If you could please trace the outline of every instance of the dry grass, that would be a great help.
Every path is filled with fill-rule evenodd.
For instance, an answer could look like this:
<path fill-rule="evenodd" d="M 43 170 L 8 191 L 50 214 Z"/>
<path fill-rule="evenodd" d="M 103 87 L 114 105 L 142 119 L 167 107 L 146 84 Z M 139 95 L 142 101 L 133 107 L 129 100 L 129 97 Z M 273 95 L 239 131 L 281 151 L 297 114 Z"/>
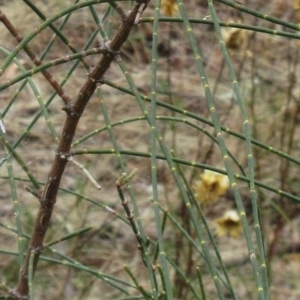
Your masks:
<path fill-rule="evenodd" d="M 291 74 L 298 74 L 298 41 L 259 33 L 247 32 L 239 49 L 232 49 L 230 53 L 238 74 L 253 126 L 254 137 L 264 143 L 287 152 L 296 157 L 299 150 L 299 98 L 298 77 L 291 81 Z M 60 192 L 46 241 L 56 238 L 93 223 L 95 228 L 89 232 L 72 240 L 57 245 L 57 249 L 87 266 L 130 282 L 122 266 L 127 264 L 147 288 L 147 274 L 143 267 L 132 230 L 104 209 L 73 195 Z M 158 99 L 208 118 L 209 114 L 189 44 L 182 24 L 170 24 L 162 23 L 159 28 L 158 89 Z M 57 299 L 101 299 L 115 299 L 118 295 L 115 289 L 92 276 L 64 267 L 41 262 L 35 281 L 35 291 L 37 299 Z M 277 243 L 276 253 L 271 264 L 271 285 L 272 299 L 298 299 L 300 295 L 299 277 L 299 224 L 298 205 L 290 202 L 281 206 L 289 218 Z M 115 155 L 83 155 L 75 159 L 85 166 L 102 187 L 102 192 L 97 191 L 75 166 L 68 164 L 60 187 L 82 194 L 100 203 L 114 208 L 118 214 L 123 215 L 123 209 L 119 203 L 115 182 L 121 172 Z M 242 133 L 242 122 L 231 89 L 231 85 L 226 69 L 222 70 L 222 56 L 212 27 L 205 25 L 194 25 L 195 30 L 211 86 L 215 93 L 217 109 L 224 126 Z M 222 158 L 216 146 L 211 147 L 211 141 L 186 125 L 178 123 L 173 131 L 170 123 L 158 121 L 158 125 L 168 146 L 175 149 L 177 157 L 222 167 Z M 17 149 L 36 179 L 45 182 L 57 146 L 42 116 Z M 122 56 L 139 89 L 146 95 L 150 93 L 151 24 L 147 23 L 134 30 L 123 50 Z M 233 268 L 233 284 L 240 299 L 254 299 L 253 287 L 249 282 L 252 278 L 252 271 L 245 259 L 248 255 L 243 239 L 227 238 L 217 240 L 225 263 Z M 298 166 L 290 165 L 287 174 L 282 174 L 282 158 L 255 147 L 257 180 L 299 196 Z M 148 236 L 155 241 L 156 231 L 153 219 L 150 167 L 149 158 L 124 156 L 128 171 L 138 167 L 138 174 L 132 182 L 142 220 Z M 25 88 L 4 118 L 9 140 L 12 144 L 28 125 L 40 107 L 30 89 Z M 120 148 L 126 150 L 150 152 L 150 130 L 144 120 L 116 127 L 115 133 Z M 132 97 L 104 85 L 103 91 L 107 108 L 112 122 L 143 115 Z M 72 16 L 63 32 L 74 46 L 81 49 L 95 27 L 86 8 Z M 170 172 L 165 162 L 159 162 L 159 182 L 160 200 L 163 206 L 176 215 L 180 214 L 181 202 Z M 24 35 L 32 31 L 40 22 L 25 4 L 14 1 L 6 1 L 2 9 L 7 16 Z M 279 195 L 259 189 L 260 202 L 266 243 L 270 243 L 274 236 L 279 213 L 269 202 L 281 204 Z M 96 94 L 90 101 L 80 122 L 76 136 L 78 138 L 106 124 Z M 244 1 L 248 6 L 291 22 L 295 19 L 292 4 L 287 1 L 258 1 Z M 24 231 L 30 235 L 38 205 L 36 198 L 24 190 L 24 182 L 17 182 L 20 203 L 23 214 Z M 1 223 L 15 227 L 14 213 L 7 179 L 0 179 Z M 0 255 L 0 277 L 12 286 L 16 283 L 17 271 L 15 257 Z M 112 144 L 107 132 L 102 132 L 80 145 L 80 149 L 112 149 Z M 75 97 L 79 88 L 86 80 L 86 71 L 79 67 L 64 87 L 69 96 Z M 62 102 L 56 97 L 49 107 L 51 121 L 59 135 L 65 115 L 60 109 Z M 242 165 L 247 166 L 243 142 L 226 134 L 228 148 Z M 202 18 L 208 15 L 205 1 L 186 2 L 189 17 Z M 71 1 L 33 1 L 48 16 L 59 10 Z M 221 202 L 207 211 L 211 223 L 225 208 L 235 206 L 229 192 Z M 16 247 L 15 235 L 0 227 L 1 249 L 14 251 Z M 45 45 L 52 35 L 51 30 L 46 30 L 30 44 L 36 53 L 41 53 Z M 240 17 L 234 10 L 216 3 L 221 20 L 238 22 Z M 43 99 L 47 99 L 52 91 L 41 75 L 34 75 L 33 79 Z M 113 65 L 106 78 L 122 86 L 128 86 L 117 65 Z M 242 22 L 282 30 L 276 26 L 243 13 Z M 55 59 L 68 53 L 65 46 L 57 42 L 45 60 Z M 0 43 L 10 50 L 17 44 L 3 27 L 0 34 Z M 70 67 L 66 64 L 49 69 L 56 80 L 61 81 Z M 19 83 L 1 92 L 1 107 L 6 107 Z M 171 225 L 165 232 L 166 243 L 171 249 L 178 233 Z M 216 293 L 208 274 L 203 276 L 209 299 L 216 299 Z M 186 176 L 193 182 L 201 171 L 186 167 Z M 15 161 L 12 167 L 19 178 L 26 178 L 26 174 Z M 16 76 L 18 70 L 12 65 L 7 71 L 3 80 Z M 33 67 L 28 57 L 22 51 L 19 57 L 27 67 Z M 171 116 L 172 112 L 163 108 L 158 108 L 158 115 Z M 194 253 L 192 258 L 193 264 L 202 265 L 201 259 Z M 250 201 L 245 193 L 244 202 L 250 213 Z M 4 165 L 0 169 L 0 176 L 6 176 L 6 169 Z M 88 57 L 89 63 L 94 64 L 98 57 Z M 199 122 L 202 127 L 213 133 L 212 129 Z M 153 2 L 146 14 L 152 15 Z M 110 23 L 118 24 L 117 15 Z M 241 189 L 246 191 L 247 186 L 241 183 Z M 168 87 L 168 75 L 172 84 Z M 172 91 L 169 97 L 168 88 Z"/>

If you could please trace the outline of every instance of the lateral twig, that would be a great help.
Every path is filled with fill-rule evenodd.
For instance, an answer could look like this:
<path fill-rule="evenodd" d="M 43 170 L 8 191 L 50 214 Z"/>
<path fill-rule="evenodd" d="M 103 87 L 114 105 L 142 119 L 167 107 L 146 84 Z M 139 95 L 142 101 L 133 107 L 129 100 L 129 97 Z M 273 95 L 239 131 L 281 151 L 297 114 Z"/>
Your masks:
<path fill-rule="evenodd" d="M 49 173 L 47 182 L 41 197 L 40 206 L 35 222 L 34 229 L 30 243 L 17 287 L 12 294 L 15 299 L 21 299 L 27 296 L 29 291 L 28 282 L 28 273 L 30 257 L 32 250 L 36 252 L 34 257 L 33 268 L 33 275 L 35 273 L 41 252 L 43 248 L 43 241 L 50 222 L 51 217 L 62 175 L 68 161 L 66 158 L 70 155 L 70 151 L 71 145 L 78 123 L 88 101 L 96 89 L 97 81 L 101 80 L 111 64 L 124 42 L 126 41 L 131 31 L 134 26 L 137 15 L 140 10 L 141 5 L 143 5 L 143 10 L 148 0 L 142 1 L 140 0 L 126 16 L 113 39 L 109 44 L 109 48 L 112 53 L 103 54 L 83 86 L 80 90 L 75 101 L 68 101 L 64 110 L 67 114 L 66 120 L 62 132 L 61 137 L 51 169 Z"/>
<path fill-rule="evenodd" d="M 109 52 L 107 48 L 103 47 L 96 47 L 98 48 L 94 48 L 87 50 L 82 51 L 75 54 L 69 55 L 64 56 L 48 62 L 44 62 L 44 63 L 25 72 L 21 74 L 1 85 L 0 86 L 0 91 L 1 91 L 14 84 L 28 77 L 40 72 L 44 72 L 45 70 L 57 65 L 72 61 L 72 60 L 81 59 L 84 57 L 101 53 L 101 54 L 105 54 Z M 1 120 L 0 122 L 0 130 L 1 128 Z"/>
<path fill-rule="evenodd" d="M 63 89 L 50 73 L 50 72 L 46 70 L 41 71 L 43 75 L 63 101 L 66 105 L 71 102 L 71 98 L 65 93 Z M 0 10 L 0 20 L 9 31 L 19 43 L 23 40 L 22 36 L 8 19 L 4 13 Z M 28 55 L 36 66 L 38 66 L 42 65 L 42 61 L 37 57 L 28 45 L 26 45 L 25 47 L 24 45 L 24 50 Z"/>
<path fill-rule="evenodd" d="M 138 243 L 138 247 L 142 252 L 142 258 L 146 266 L 145 257 L 145 256 L 143 252 L 143 244 L 144 242 L 136 223 L 134 219 L 134 215 L 132 210 L 129 208 L 127 199 L 126 199 L 122 189 L 122 187 L 130 181 L 136 173 L 138 169 L 134 169 L 128 176 L 126 173 L 122 173 L 122 174 L 118 179 L 116 182 L 116 186 L 121 202 L 126 214 L 126 216 L 129 222 L 134 233 Z"/>
<path fill-rule="evenodd" d="M 99 190 L 101 190 L 101 187 L 88 171 L 84 166 L 76 161 L 73 157 L 73 156 L 66 157 L 68 158 L 66 159 L 70 162 L 71 162 L 78 168 L 82 171 L 95 187 Z"/>

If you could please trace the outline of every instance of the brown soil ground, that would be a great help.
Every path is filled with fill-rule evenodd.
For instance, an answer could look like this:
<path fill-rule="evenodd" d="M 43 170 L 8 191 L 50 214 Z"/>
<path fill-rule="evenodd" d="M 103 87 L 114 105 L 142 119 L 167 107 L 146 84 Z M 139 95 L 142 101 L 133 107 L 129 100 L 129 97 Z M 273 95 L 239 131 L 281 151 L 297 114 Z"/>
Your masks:
<path fill-rule="evenodd" d="M 131 282 L 123 266 L 127 265 L 147 289 L 149 284 L 131 228 L 104 207 L 112 207 L 117 215 L 124 216 L 115 184 L 122 171 L 115 155 L 109 153 L 101 155 L 81 155 L 75 157 L 102 186 L 99 192 L 74 164 L 67 165 L 61 184 L 62 189 L 59 193 L 46 241 L 56 239 L 90 224 L 95 226 L 90 232 L 55 246 L 57 250 L 100 272 Z M 299 47 L 298 40 L 253 31 L 240 31 L 224 28 L 222 32 L 226 40 L 251 121 L 253 137 L 262 143 L 281 150 L 297 158 L 299 150 L 299 87 L 298 83 Z M 299 204 L 283 198 L 278 194 L 259 188 L 258 192 L 264 236 L 267 245 L 276 242 L 270 265 L 271 299 L 300 299 L 299 273 L 300 263 Z M 183 25 L 179 23 L 161 23 L 159 27 L 157 96 L 160 101 L 197 114 L 210 120 L 209 111 L 189 41 Z M 194 24 L 193 29 L 203 60 L 220 119 L 223 125 L 237 132 L 243 133 L 243 121 L 232 90 L 231 81 L 212 25 Z M 41 262 L 35 280 L 36 299 L 116 299 L 119 295 L 115 289 L 93 276 L 58 265 Z M 219 148 L 199 131 L 184 124 L 157 120 L 157 124 L 168 147 L 175 150 L 177 156 L 188 161 L 195 161 L 223 169 L 223 161 Z M 44 117 L 40 117 L 16 150 L 38 182 L 46 182 L 57 144 Z M 121 55 L 139 91 L 150 96 L 152 23 L 143 23 L 133 30 L 129 39 L 122 49 Z M 222 237 L 217 240 L 223 259 L 228 268 L 238 299 L 256 299 L 252 269 L 248 261 L 248 252 L 243 238 Z M 299 166 L 258 147 L 254 147 L 256 162 L 256 180 L 299 197 Z M 127 173 L 137 167 L 138 172 L 132 181 L 132 188 L 146 234 L 152 241 L 157 240 L 153 211 L 150 166 L 149 158 L 130 155 L 123 155 Z M 9 142 L 13 144 L 29 125 L 39 110 L 39 104 L 28 84 L 20 93 L 5 115 L 4 122 Z M 144 119 L 115 127 L 114 132 L 120 149 L 150 153 L 150 129 Z M 111 123 L 143 115 L 134 97 L 104 84 L 102 90 Z M 181 222 L 187 221 L 181 212 L 182 202 L 167 163 L 161 160 L 158 164 L 158 186 L 160 203 Z M 24 232 L 30 235 L 38 205 L 37 199 L 25 190 L 27 175 L 14 159 L 13 166 Z M 85 8 L 73 14 L 63 31 L 73 46 L 81 50 L 96 27 L 89 10 Z M 24 37 L 42 22 L 23 1 L 4 1 L 1 9 Z M 245 1 L 239 1 L 248 7 L 296 24 L 297 16 L 292 1 Z M 81 119 L 76 135 L 76 140 L 106 125 L 97 96 L 93 95 Z M 242 23 L 280 31 L 291 30 L 237 11 L 214 1 L 220 21 Z M 1 223 L 15 228 L 15 216 L 5 163 L 0 168 Z M 0 253 L 0 278 L 10 286 L 14 286 L 18 276 L 16 257 Z M 113 145 L 107 131 L 102 131 L 75 147 L 73 151 L 85 149 L 112 149 Z M 83 66 L 79 64 L 63 88 L 74 99 L 88 76 Z M 228 192 L 222 200 L 205 211 L 210 225 L 227 209 L 235 207 L 232 193 Z M 243 141 L 226 134 L 225 139 L 227 147 L 242 166 L 247 167 L 246 147 Z M 51 121 L 59 137 L 65 118 L 61 99 L 56 96 L 48 109 Z M 184 1 L 189 18 L 210 19 L 205 0 Z M 192 264 L 203 268 L 203 277 L 208 299 L 217 299 L 215 288 L 199 254 L 193 252 L 190 256 Z M 32 1 L 48 17 L 62 9 L 73 1 Z M 0 250 L 17 251 L 16 234 L 0 226 Z M 50 29 L 45 29 L 29 44 L 36 54 L 40 56 L 53 33 Z M 40 73 L 31 77 L 45 103 L 53 91 Z M 117 64 L 113 64 L 105 78 L 118 85 L 129 88 L 125 78 Z M 49 61 L 70 54 L 70 50 L 57 39 L 44 61 Z M 0 111 L 5 111 L 21 82 L 0 92 Z M 171 225 L 166 228 L 165 237 L 169 252 L 175 256 L 178 233 Z M 156 114 L 187 119 L 214 134 L 212 127 L 159 106 Z M 11 51 L 17 44 L 2 23 L 0 34 L 0 45 Z M 69 63 L 50 68 L 51 75 L 59 82 L 65 78 L 73 62 Z M 253 223 L 248 187 L 244 182 L 239 184 L 250 223 Z M 183 166 L 188 181 L 193 186 L 202 170 Z M 20 73 L 12 63 L 1 78 L 0 86 Z M 22 50 L 17 57 L 28 70 L 34 65 Z M 106 24 L 112 25 L 112 36 L 120 21 L 119 15 L 113 15 Z M 99 55 L 86 57 L 91 67 L 97 62 Z M 106 4 L 95 6 L 99 17 L 103 15 Z M 180 262 L 186 264 L 185 256 L 189 248 L 185 244 Z M 152 1 L 144 16 L 152 16 L 154 2 Z M 101 38 L 96 38 L 90 48 L 101 45 Z M 192 294 L 181 294 L 182 299 L 193 299 Z M 6 155 L 1 145 L 0 159 Z M 3 62 L 6 56 L 0 52 L 0 58 Z M 190 274 L 193 279 L 196 275 L 194 269 Z M 58 258 L 49 252 L 44 254 Z M 121 4 L 127 10 L 127 4 Z M 277 225 L 283 220 L 282 226 Z"/>

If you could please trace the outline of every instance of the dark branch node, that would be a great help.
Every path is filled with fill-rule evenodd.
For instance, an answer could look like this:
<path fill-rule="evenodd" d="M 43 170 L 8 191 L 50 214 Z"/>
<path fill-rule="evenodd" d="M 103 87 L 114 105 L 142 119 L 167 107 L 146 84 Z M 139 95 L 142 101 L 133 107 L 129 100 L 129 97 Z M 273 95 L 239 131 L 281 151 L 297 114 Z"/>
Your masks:
<path fill-rule="evenodd" d="M 29 246 L 28 248 L 31 252 L 35 252 L 37 254 L 41 254 L 44 249 L 44 246 L 32 247 L 34 246 Z"/>
<path fill-rule="evenodd" d="M 110 44 L 111 42 L 112 41 L 108 40 L 104 43 L 104 48 L 103 55 L 105 55 L 111 57 L 115 57 L 120 54 L 120 51 L 114 51 L 110 48 Z"/>
<path fill-rule="evenodd" d="M 62 110 L 66 112 L 68 116 L 79 118 L 81 115 L 81 114 L 74 111 L 74 106 L 73 102 L 69 102 L 69 103 L 61 108 Z"/>
<path fill-rule="evenodd" d="M 101 85 L 106 84 L 106 79 L 103 77 L 99 79 L 96 79 L 91 76 L 91 73 L 87 73 L 88 78 L 93 82 L 98 84 Z"/>
<path fill-rule="evenodd" d="M 121 205 L 124 207 L 128 205 L 128 201 L 126 200 L 122 202 L 121 201 Z"/>
<path fill-rule="evenodd" d="M 127 219 L 130 221 L 134 219 L 134 215 L 131 211 L 131 215 L 127 216 Z"/>
<path fill-rule="evenodd" d="M 69 161 L 70 157 L 72 157 L 72 156 L 71 152 L 65 152 L 67 153 L 61 152 L 56 152 L 56 156 L 59 156 L 61 159 Z"/>

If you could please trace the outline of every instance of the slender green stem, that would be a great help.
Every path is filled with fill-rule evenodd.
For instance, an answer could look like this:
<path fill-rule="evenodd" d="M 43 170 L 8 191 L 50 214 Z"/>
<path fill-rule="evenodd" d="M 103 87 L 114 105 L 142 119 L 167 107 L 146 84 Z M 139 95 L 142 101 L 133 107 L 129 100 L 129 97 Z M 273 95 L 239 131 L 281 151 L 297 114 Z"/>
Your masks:
<path fill-rule="evenodd" d="M 26 36 L 14 49 L 11 53 L 4 61 L 1 66 L 0 71 L 0 76 L 1 76 L 10 63 L 16 56 L 20 50 L 42 31 L 48 27 L 55 21 L 61 18 L 62 16 L 67 15 L 76 10 L 95 4 L 104 3 L 109 1 L 105 0 L 89 0 L 84 2 L 83 2 L 72 5 L 56 14 L 51 17 L 50 17 L 31 33 Z M 128 1 L 126 0 L 118 0 L 121 1 Z"/>
<path fill-rule="evenodd" d="M 19 272 L 20 274 L 21 270 L 24 260 L 23 254 L 24 250 L 24 242 L 22 224 L 22 212 L 19 203 L 16 185 L 15 181 L 15 177 L 11 159 L 10 154 L 6 147 L 5 147 L 6 162 L 8 177 L 9 182 L 11 191 L 11 195 L 13 203 L 15 220 L 17 229 L 18 241 L 18 249 L 19 257 L 18 255 L 19 268 Z M 0 120 L 2 125 L 0 129 L 1 134 L 6 138 L 5 126 L 0 115 Z"/>
<path fill-rule="evenodd" d="M 242 29 L 247 30 L 251 32 L 258 32 L 265 33 L 270 35 L 279 36 L 296 39 L 300 39 L 300 35 L 298 33 L 294 33 L 283 31 L 270 29 L 258 26 L 249 25 L 241 23 L 227 22 L 223 22 L 219 21 L 218 23 L 221 27 L 234 28 Z M 160 17 L 158 22 L 164 23 L 162 22 L 171 23 L 182 23 L 183 19 L 182 18 L 174 17 Z M 200 19 L 198 18 L 188 18 L 189 22 L 193 24 L 200 24 L 213 25 L 214 23 L 213 21 Z M 153 17 L 144 17 L 146 18 L 142 18 L 141 22 L 144 23 L 153 23 L 154 19 Z M 295 24 L 289 23 L 291 26 L 295 26 Z M 282 20 L 274 18 L 276 19 L 274 20 L 278 20 L 281 22 Z M 278 22 L 275 23 L 279 24 Z"/>
<path fill-rule="evenodd" d="M 33 278 L 34 274 L 33 267 L 34 261 L 35 251 L 31 251 L 30 259 L 29 264 L 28 273 L 28 277 L 29 295 L 29 300 L 34 300 L 34 295 Z"/>
<path fill-rule="evenodd" d="M 134 283 L 136 287 L 144 297 L 144 299 L 154 299 L 150 296 L 152 295 L 144 289 L 142 285 L 138 282 L 138 280 L 131 271 L 129 267 L 128 266 L 124 266 L 124 268 L 127 273 L 130 277 Z"/>
<path fill-rule="evenodd" d="M 151 173 L 152 189 L 153 205 L 155 218 L 156 230 L 158 238 L 159 256 L 160 261 L 162 269 L 162 274 L 163 286 L 167 299 L 173 300 L 172 285 L 171 284 L 170 277 L 168 269 L 165 249 L 162 229 L 162 225 L 158 203 L 159 199 L 157 187 L 157 159 L 156 157 L 157 153 L 157 149 L 156 138 L 162 138 L 157 136 L 156 121 L 156 107 L 157 109 L 156 100 L 156 89 L 157 79 L 157 56 L 158 34 L 158 21 L 160 9 L 161 2 L 160 0 L 156 0 L 155 3 L 154 17 L 152 39 L 152 51 L 151 74 L 151 103 L 150 112 L 149 123 L 151 130 L 150 140 L 151 162 Z"/>
<path fill-rule="evenodd" d="M 76 231 L 61 238 L 45 244 L 44 247 L 45 248 L 51 247 L 52 246 L 61 242 L 69 239 L 84 233 L 94 228 L 94 226 L 89 226 L 85 228 L 83 228 L 81 229 Z"/>
<path fill-rule="evenodd" d="M 180 164 L 198 168 L 210 170 L 222 174 L 227 175 L 226 171 L 222 170 L 223 169 L 213 167 L 210 165 L 190 161 L 175 157 L 174 156 L 173 161 Z M 283 196 L 296 202 L 296 203 L 300 203 L 300 198 L 292 194 L 273 187 L 273 186 L 268 185 L 256 180 L 254 182 L 256 186 L 258 186 L 282 196 Z M 86 149 L 82 150 L 73 151 L 73 155 L 92 154 L 115 154 L 114 149 L 100 149 L 102 150 L 96 149 Z M 150 154 L 145 152 L 141 152 L 125 150 L 120 150 L 121 154 L 144 157 L 150 157 Z M 238 174 L 233 174 L 236 180 L 241 180 L 245 182 L 250 183 L 249 178 Z M 166 160 L 168 159 L 163 155 L 157 155 L 157 159 Z"/>
<path fill-rule="evenodd" d="M 256 259 L 252 257 L 255 256 L 255 249 L 252 240 L 250 227 L 248 222 L 240 192 L 238 188 L 231 163 L 228 154 L 226 145 L 224 140 L 223 135 L 215 105 L 206 73 L 203 63 L 201 54 L 193 33 L 193 30 L 188 19 L 182 0 L 177 0 L 178 4 L 181 16 L 182 16 L 188 37 L 193 51 L 196 64 L 199 75 L 201 78 L 202 84 L 205 94 L 205 96 L 212 120 L 220 149 L 222 154 L 226 170 L 227 171 L 231 186 L 235 199 L 240 218 L 243 226 L 244 234 L 247 243 L 248 251 L 252 258 L 251 260 L 254 272 L 259 298 L 264 300 L 264 294 L 261 290 L 262 281 L 261 274 L 256 272 L 258 263 Z M 212 2 L 208 0 L 209 8 L 213 18 L 214 18 L 213 11 L 213 6 Z M 223 296 L 222 292 L 218 289 L 219 296 Z M 216 27 L 219 24 L 215 24 Z"/>
<path fill-rule="evenodd" d="M 37 181 L 33 175 L 31 173 L 27 165 L 22 159 L 16 151 L 11 145 L 7 139 L 4 133 L 0 130 L 0 141 L 4 144 L 8 151 L 8 153 L 11 153 L 16 160 L 25 172 L 32 183 L 36 189 L 39 189 L 40 187 L 39 183 Z"/>
<path fill-rule="evenodd" d="M 128 207 L 128 203 L 123 194 L 121 186 L 126 184 L 124 177 L 121 185 L 116 182 L 117 189 L 123 206 L 127 214 L 127 218 L 131 225 L 133 232 L 134 232 L 142 252 L 142 258 L 147 268 L 150 279 L 151 284 L 155 299 L 157 299 L 157 288 L 155 276 L 146 243 L 146 239 L 138 208 L 133 191 L 130 184 L 127 184 L 127 188 L 134 208 L 134 214 L 130 211 Z M 122 171 L 126 174 L 126 169 L 125 164 L 118 146 L 111 124 L 108 114 L 100 88 L 97 89 L 97 94 L 100 100 L 100 103 L 107 129 L 109 133 L 111 141 L 112 141 L 115 153 Z M 137 227 L 133 218 L 134 215 L 137 221 Z M 128 182 L 131 178 L 127 176 Z"/>
<path fill-rule="evenodd" d="M 190 186 L 180 165 L 178 164 L 177 163 L 177 167 L 180 173 L 185 184 L 186 188 L 189 193 L 189 197 L 193 200 L 193 203 L 196 207 L 200 216 L 201 221 L 203 224 L 208 236 L 209 240 L 212 245 L 216 255 L 218 261 L 224 276 L 225 277 L 226 285 L 231 295 L 232 299 L 237 299 L 236 295 L 235 294 L 228 273 L 221 257 L 221 255 L 216 242 L 210 229 L 208 225 L 208 223 L 202 210 L 198 202 L 195 198 L 194 194 Z"/>
<path fill-rule="evenodd" d="M 220 47 L 226 63 L 232 82 L 232 84 L 241 113 L 244 125 L 244 134 L 245 134 L 248 163 L 250 186 L 250 195 L 252 206 L 252 210 L 254 218 L 254 225 L 256 236 L 259 253 L 259 257 L 261 269 L 259 273 L 255 269 L 255 274 L 263 274 L 262 275 L 262 279 L 257 278 L 257 286 L 259 294 L 262 285 L 262 287 L 265 299 L 269 299 L 268 284 L 268 277 L 265 258 L 265 252 L 258 209 L 257 194 L 254 181 L 255 175 L 254 173 L 255 165 L 252 148 L 251 139 L 251 129 L 246 108 L 244 102 L 231 60 L 228 53 L 225 43 L 222 37 L 218 19 L 212 0 L 208 0 L 209 8 L 214 24 L 217 36 L 219 40 Z M 255 255 L 253 246 L 249 243 L 248 248 L 252 256 L 253 265 L 255 266 L 256 262 L 253 256 Z M 245 209 L 241 206 L 241 212 Z M 224 154 L 227 155 L 227 154 L 224 150 Z M 263 298 L 261 295 L 260 297 L 262 300 Z"/>
<path fill-rule="evenodd" d="M 259 11 L 246 7 L 241 4 L 227 0 L 216 0 L 214 1 L 219 2 L 227 5 L 236 9 L 254 16 L 264 20 L 266 20 L 273 23 L 278 24 L 291 29 L 298 31 L 300 31 L 300 29 L 299 25 L 296 25 L 292 23 L 288 22 L 282 20 L 268 15 L 263 13 L 260 13 Z"/>
<path fill-rule="evenodd" d="M 202 278 L 201 271 L 199 267 L 195 268 L 197 269 L 197 276 L 199 284 L 199 288 L 200 287 L 202 300 L 206 300 L 206 297 L 205 290 Z"/>
<path fill-rule="evenodd" d="M 199 121 L 212 127 L 213 127 L 213 122 L 203 117 L 198 114 L 185 110 L 179 108 L 164 102 L 157 100 L 157 105 L 164 108 L 172 110 L 178 113 L 187 117 L 191 117 L 191 118 Z M 273 147 L 263 143 L 251 137 L 251 143 L 256 146 L 269 152 L 284 158 L 300 166 L 300 160 L 288 154 Z M 114 88 L 127 93 L 133 95 L 137 98 L 137 92 L 139 96 L 143 101 L 150 102 L 151 100 L 150 98 L 144 95 L 140 94 L 136 90 L 131 90 L 121 86 L 109 81 L 106 81 L 106 84 Z M 220 125 L 222 132 L 229 134 L 242 140 L 245 140 L 245 136 L 242 134 L 232 130 L 230 128 Z"/>
<path fill-rule="evenodd" d="M 95 48 L 88 50 L 82 51 L 75 54 L 65 56 L 43 64 L 39 66 L 33 68 L 27 71 L 19 65 L 17 66 L 23 71 L 21 75 L 19 75 L 5 83 L 0 86 L 0 91 L 4 90 L 5 89 L 26 78 L 29 78 L 35 74 L 46 70 L 50 68 L 58 65 L 67 63 L 73 60 L 79 60 L 83 58 L 84 57 L 101 53 L 105 53 L 108 51 L 103 47 L 97 47 L 99 48 Z M 3 49 L 2 46 L 1 49 Z"/>

